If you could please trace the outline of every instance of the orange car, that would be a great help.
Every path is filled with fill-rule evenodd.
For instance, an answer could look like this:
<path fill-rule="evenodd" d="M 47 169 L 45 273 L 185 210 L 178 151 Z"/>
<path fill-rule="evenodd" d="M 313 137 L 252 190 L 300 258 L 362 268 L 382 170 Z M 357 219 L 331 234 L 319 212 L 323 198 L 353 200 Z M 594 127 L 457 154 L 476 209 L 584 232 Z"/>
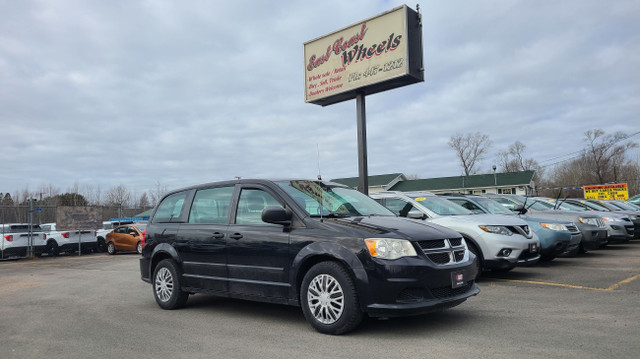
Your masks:
<path fill-rule="evenodd" d="M 146 224 L 128 224 L 117 227 L 106 235 L 106 240 L 107 252 L 112 255 L 119 251 L 137 251 L 138 253 L 142 253 L 142 239 L 143 237 L 142 232 L 146 229 Z"/>

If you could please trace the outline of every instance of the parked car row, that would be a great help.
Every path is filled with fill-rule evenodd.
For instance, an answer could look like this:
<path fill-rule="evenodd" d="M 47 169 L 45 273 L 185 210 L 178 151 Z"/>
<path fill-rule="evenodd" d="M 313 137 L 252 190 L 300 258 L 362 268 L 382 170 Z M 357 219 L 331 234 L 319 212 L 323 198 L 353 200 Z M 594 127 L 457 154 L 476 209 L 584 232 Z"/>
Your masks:
<path fill-rule="evenodd" d="M 557 200 L 541 197 L 526 198 L 521 196 L 501 194 L 472 195 L 455 193 L 436 195 L 424 192 L 405 193 L 401 192 L 380 192 L 370 196 L 387 207 L 399 216 L 438 223 L 455 230 L 461 234 L 472 252 L 478 256 L 478 270 L 510 270 L 519 265 L 534 264 L 538 258 L 547 261 L 552 260 L 558 256 L 573 256 L 580 252 L 600 248 L 609 244 L 625 242 L 638 237 L 640 221 L 640 207 L 628 202 L 572 199 Z M 539 243 L 539 252 L 533 252 L 534 240 Z"/>
<path fill-rule="evenodd" d="M 611 243 L 625 242 L 635 237 L 636 223 L 638 219 L 638 212 L 615 211 L 609 210 L 595 210 L 583 204 L 579 205 L 582 200 L 570 199 L 557 200 L 543 197 L 525 197 L 514 195 L 486 195 L 519 213 L 523 209 L 540 217 L 551 218 L 565 218 L 574 222 L 580 229 L 583 235 L 580 247 L 581 250 L 596 249 Z M 600 233 L 596 234 L 595 226 L 605 230 L 604 236 Z M 584 203 L 596 203 L 596 200 L 585 200 Z"/>
<path fill-rule="evenodd" d="M 120 251 L 136 251 L 141 254 L 142 246 L 142 233 L 145 227 L 144 223 L 123 222 L 119 223 L 109 222 L 103 222 L 103 229 L 93 230 L 70 230 L 58 231 L 56 223 L 47 223 L 38 225 L 20 224 L 3 224 L 0 230 L 2 237 L 0 244 L 0 259 L 16 257 L 27 257 L 29 248 L 32 248 L 34 255 L 39 257 L 45 254 L 49 256 L 57 256 L 62 253 L 70 254 L 77 253 L 103 252 L 107 251 L 110 255 Z"/>

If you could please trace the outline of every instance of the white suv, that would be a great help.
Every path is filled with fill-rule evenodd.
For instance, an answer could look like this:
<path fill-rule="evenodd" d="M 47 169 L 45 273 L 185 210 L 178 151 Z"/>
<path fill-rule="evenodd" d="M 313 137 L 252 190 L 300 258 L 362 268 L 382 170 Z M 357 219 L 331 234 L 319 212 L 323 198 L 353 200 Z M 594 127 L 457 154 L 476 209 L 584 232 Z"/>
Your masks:
<path fill-rule="evenodd" d="M 86 253 L 96 250 L 95 231 L 93 230 L 82 230 L 58 231 L 56 227 L 56 223 L 46 223 L 39 226 L 46 235 L 46 253 L 50 256 L 57 256 L 60 252 L 65 252 L 69 254 L 76 253 L 79 249 L 82 253 Z"/>
<path fill-rule="evenodd" d="M 432 222 L 457 231 L 464 237 L 470 250 L 479 258 L 478 265 L 480 270 L 489 270 L 508 271 L 519 265 L 532 264 L 540 260 L 540 247 L 539 240 L 524 220 L 505 215 L 475 214 L 463 207 L 430 193 L 422 192 L 405 193 L 401 192 L 382 192 L 369 195 L 374 199 L 401 217 L 405 217 Z"/>
<path fill-rule="evenodd" d="M 21 223 L 17 223 L 15 224 L 0 224 L 0 259 L 3 259 L 16 256 L 19 257 L 27 257 L 29 245 L 33 248 L 33 252 L 36 256 L 40 256 L 44 250 L 45 246 L 45 235 L 38 225 L 31 225 L 31 236 L 29 233 L 29 224 Z"/>

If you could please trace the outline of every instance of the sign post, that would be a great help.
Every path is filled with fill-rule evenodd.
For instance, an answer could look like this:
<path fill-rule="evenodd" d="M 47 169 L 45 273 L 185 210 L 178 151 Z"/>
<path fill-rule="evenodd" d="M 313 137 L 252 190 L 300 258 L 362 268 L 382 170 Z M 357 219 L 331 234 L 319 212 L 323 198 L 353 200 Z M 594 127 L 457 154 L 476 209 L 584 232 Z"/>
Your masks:
<path fill-rule="evenodd" d="M 356 98 L 357 120 L 358 155 L 359 173 L 359 184 L 358 189 L 362 194 L 368 195 L 368 175 L 366 129 L 366 116 L 365 97 L 364 93 L 359 93 Z"/>
<path fill-rule="evenodd" d="M 422 26 L 420 13 L 404 5 L 311 41 L 304 43 L 305 102 L 325 106 L 356 98 L 358 138 L 359 190 L 368 195 L 368 182 L 366 132 L 365 96 L 411 84 L 424 81 L 424 73 L 422 53 Z"/>

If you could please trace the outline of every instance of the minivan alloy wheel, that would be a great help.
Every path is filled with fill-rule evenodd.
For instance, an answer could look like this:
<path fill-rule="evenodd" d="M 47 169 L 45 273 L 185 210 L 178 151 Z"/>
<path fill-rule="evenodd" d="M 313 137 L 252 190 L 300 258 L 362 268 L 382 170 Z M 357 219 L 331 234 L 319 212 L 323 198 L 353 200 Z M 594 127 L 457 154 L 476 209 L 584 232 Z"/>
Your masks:
<path fill-rule="evenodd" d="M 362 320 L 364 314 L 360 308 L 358 301 L 358 296 L 354 282 L 346 268 L 337 262 L 331 261 L 324 261 L 316 264 L 306 273 L 301 284 L 300 300 L 303 313 L 308 322 L 319 332 L 329 334 L 343 334 L 356 328 Z"/>
<path fill-rule="evenodd" d="M 155 279 L 155 290 L 158 297 L 161 301 L 165 302 L 170 299 L 174 289 L 174 284 L 173 277 L 169 270 L 165 266 L 159 269 Z"/>
<path fill-rule="evenodd" d="M 320 322 L 324 324 L 333 324 L 340 318 L 344 309 L 344 293 L 338 281 L 332 276 L 325 274 L 321 274 L 312 279 L 308 289 L 307 296 L 308 304 L 314 317 Z"/>
<path fill-rule="evenodd" d="M 158 263 L 154 271 L 152 279 L 154 296 L 158 305 L 162 308 L 168 310 L 177 309 L 185 305 L 190 294 L 181 290 L 181 271 L 175 262 L 170 259 L 164 259 Z"/>

